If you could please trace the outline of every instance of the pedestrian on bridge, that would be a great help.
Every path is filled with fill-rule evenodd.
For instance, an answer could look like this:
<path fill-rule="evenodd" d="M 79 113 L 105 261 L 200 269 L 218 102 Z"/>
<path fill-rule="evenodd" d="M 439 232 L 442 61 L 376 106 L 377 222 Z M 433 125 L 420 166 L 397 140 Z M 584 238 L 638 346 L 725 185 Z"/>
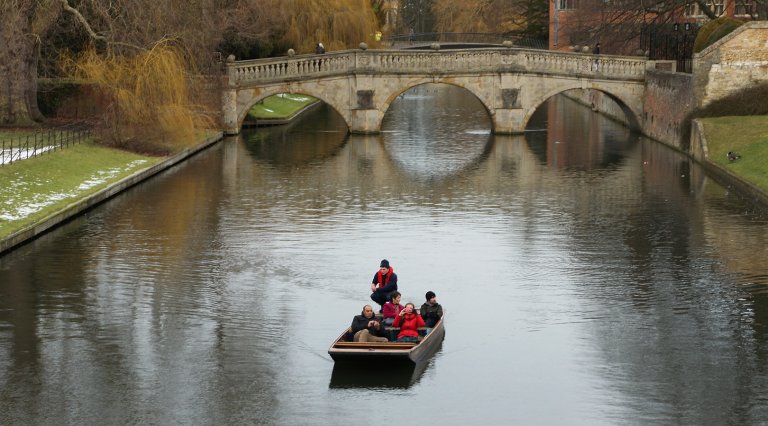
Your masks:
<path fill-rule="evenodd" d="M 598 41 L 592 51 L 593 56 L 594 55 L 599 55 L 600 53 L 600 44 Z M 593 62 L 593 71 L 599 71 L 599 59 L 595 58 Z"/>

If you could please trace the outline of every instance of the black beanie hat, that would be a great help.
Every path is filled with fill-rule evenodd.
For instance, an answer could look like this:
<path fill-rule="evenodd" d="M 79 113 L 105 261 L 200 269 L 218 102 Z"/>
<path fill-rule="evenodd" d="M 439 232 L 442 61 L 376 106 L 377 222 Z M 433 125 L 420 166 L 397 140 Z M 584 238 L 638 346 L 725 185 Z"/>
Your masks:
<path fill-rule="evenodd" d="M 387 259 L 383 259 L 380 264 L 380 267 L 384 267 L 388 268 L 390 267 L 389 262 Z"/>
<path fill-rule="evenodd" d="M 437 295 L 432 291 L 428 291 L 425 296 L 427 301 L 428 301 Z"/>

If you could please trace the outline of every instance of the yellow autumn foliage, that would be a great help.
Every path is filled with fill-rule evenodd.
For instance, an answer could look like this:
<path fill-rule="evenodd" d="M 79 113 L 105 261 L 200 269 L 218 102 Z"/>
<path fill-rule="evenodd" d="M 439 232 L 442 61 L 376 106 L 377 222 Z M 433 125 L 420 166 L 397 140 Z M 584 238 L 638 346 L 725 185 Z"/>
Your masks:
<path fill-rule="evenodd" d="M 204 106 L 193 102 L 203 90 L 192 64 L 184 58 L 189 56 L 179 47 L 166 40 L 162 40 L 146 51 L 128 56 L 98 54 L 90 49 L 70 64 L 76 76 L 95 83 L 111 102 L 102 119 L 103 138 L 110 144 L 135 151 L 163 153 L 172 152 L 195 143 L 195 137 L 199 131 L 214 127 L 214 121 Z"/>
<path fill-rule="evenodd" d="M 379 44 L 375 39 L 375 33 L 378 29 L 376 16 L 369 0 L 272 0 L 276 8 L 282 9 L 286 31 L 283 37 L 283 41 L 286 45 L 291 46 L 299 53 L 313 53 L 317 43 L 322 42 L 328 51 L 356 48 L 360 42 L 365 42 L 371 47 L 375 47 Z"/>

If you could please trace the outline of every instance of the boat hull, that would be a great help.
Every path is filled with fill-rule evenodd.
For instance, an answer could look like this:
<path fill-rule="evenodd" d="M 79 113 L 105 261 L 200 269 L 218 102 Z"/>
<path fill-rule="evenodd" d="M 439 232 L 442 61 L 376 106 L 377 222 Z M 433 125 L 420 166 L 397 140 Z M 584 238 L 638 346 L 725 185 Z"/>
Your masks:
<path fill-rule="evenodd" d="M 372 362 L 379 363 L 383 362 L 390 363 L 420 363 L 432 356 L 444 338 L 445 330 L 445 311 L 443 317 L 418 344 L 407 344 L 391 342 L 385 343 L 344 342 L 344 336 L 349 331 L 349 327 L 334 341 L 328 351 L 332 359 L 337 362 L 360 363 Z"/>

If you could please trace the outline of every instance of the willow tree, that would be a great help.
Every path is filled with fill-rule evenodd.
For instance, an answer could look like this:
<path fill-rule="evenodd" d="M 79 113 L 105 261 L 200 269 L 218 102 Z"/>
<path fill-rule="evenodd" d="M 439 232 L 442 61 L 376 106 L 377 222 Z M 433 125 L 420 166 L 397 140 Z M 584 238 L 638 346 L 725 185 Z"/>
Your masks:
<path fill-rule="evenodd" d="M 292 47 L 297 51 L 305 53 L 314 52 L 314 47 L 318 42 L 322 42 L 328 50 L 344 49 L 357 47 L 361 41 L 376 46 L 375 33 L 379 29 L 377 19 L 370 0 L 270 0 L 275 6 L 275 10 L 281 9 L 280 19 L 285 23 L 285 32 L 283 36 L 283 42 Z"/>
<path fill-rule="evenodd" d="M 548 17 L 548 7 L 546 3 L 540 0 L 468 0 L 460 2 L 448 0 L 434 0 L 432 10 L 436 21 L 435 28 L 436 32 L 475 32 L 508 33 L 512 32 L 537 37 L 545 37 Z"/>
<path fill-rule="evenodd" d="M 103 140 L 112 145 L 127 149 L 145 152 L 168 153 L 195 141 L 198 130 L 212 127 L 213 119 L 192 97 L 200 89 L 196 87 L 196 79 L 190 79 L 190 70 L 195 70 L 195 65 L 189 62 L 190 54 L 171 40 L 165 39 L 155 44 L 152 48 L 134 55 L 97 54 L 92 48 L 80 56 L 74 66 L 80 76 L 101 88 L 112 102 L 102 115 Z"/>

